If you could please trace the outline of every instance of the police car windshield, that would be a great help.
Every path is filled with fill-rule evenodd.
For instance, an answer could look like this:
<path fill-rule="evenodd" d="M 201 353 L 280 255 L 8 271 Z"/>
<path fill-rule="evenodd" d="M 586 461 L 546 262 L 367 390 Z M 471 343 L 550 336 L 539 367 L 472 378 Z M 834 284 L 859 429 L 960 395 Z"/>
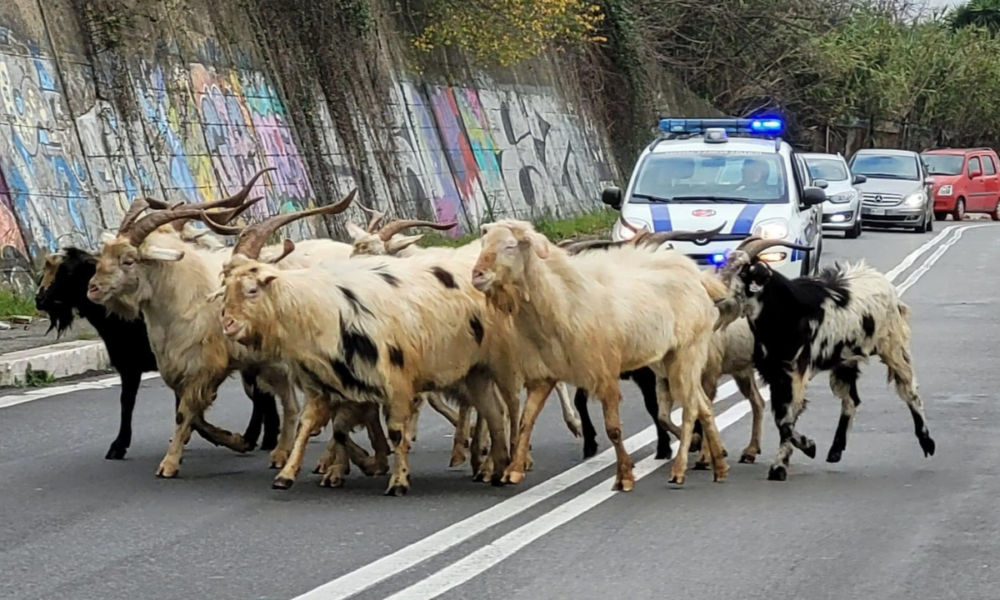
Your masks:
<path fill-rule="evenodd" d="M 844 164 L 840 160 L 820 158 L 805 158 L 806 163 L 811 179 L 821 179 L 832 182 L 846 181 L 848 178 L 848 174 Z"/>
<path fill-rule="evenodd" d="M 851 169 L 853 173 L 864 175 L 868 178 L 906 180 L 918 180 L 918 168 L 916 156 L 898 155 L 857 154 L 852 158 Z"/>
<path fill-rule="evenodd" d="M 787 188 L 783 164 L 777 154 L 750 153 L 721 153 L 671 152 L 648 155 L 640 165 L 637 179 L 630 201 L 638 203 L 698 203 L 702 202 L 721 203 L 787 203 Z"/>

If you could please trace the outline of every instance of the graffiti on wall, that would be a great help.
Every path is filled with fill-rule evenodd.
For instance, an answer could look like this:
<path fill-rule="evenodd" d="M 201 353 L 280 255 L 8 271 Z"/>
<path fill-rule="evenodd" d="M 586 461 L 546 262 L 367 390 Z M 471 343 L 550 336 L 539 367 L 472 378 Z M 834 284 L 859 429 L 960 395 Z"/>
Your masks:
<path fill-rule="evenodd" d="M 16 212 L 17 218 L 3 219 L 0 229 L 4 231 L 2 256 L 6 264 L 8 256 L 18 255 L 24 263 L 46 251 L 55 250 L 65 240 L 91 246 L 101 221 L 98 208 L 87 200 L 90 195 L 88 171 L 77 141 L 73 122 L 67 113 L 66 100 L 59 87 L 53 59 L 44 54 L 37 43 L 19 39 L 12 31 L 0 27 L 0 160 L 0 169 L 5 187 L 5 210 Z M 15 235 L 18 225 L 25 228 Z"/>

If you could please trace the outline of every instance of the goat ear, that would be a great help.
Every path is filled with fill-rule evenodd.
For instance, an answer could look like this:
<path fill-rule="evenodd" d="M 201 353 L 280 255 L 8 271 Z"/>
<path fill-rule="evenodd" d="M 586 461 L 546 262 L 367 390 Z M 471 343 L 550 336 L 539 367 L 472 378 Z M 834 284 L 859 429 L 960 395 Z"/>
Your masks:
<path fill-rule="evenodd" d="M 146 246 L 140 251 L 142 259 L 154 261 L 173 262 L 181 260 L 186 255 L 184 251 L 153 246 Z"/>
<path fill-rule="evenodd" d="M 205 297 L 206 302 L 211 303 L 215 302 L 224 295 L 226 287 L 221 287 Z"/>
<path fill-rule="evenodd" d="M 266 286 L 273 282 L 277 277 L 277 275 L 270 273 L 265 273 L 264 275 L 258 278 L 258 281 L 262 287 Z"/>
<path fill-rule="evenodd" d="M 112 233 L 107 231 L 101 232 L 101 242 L 105 244 L 109 243 L 115 240 L 116 236 Z"/>
<path fill-rule="evenodd" d="M 395 236 L 386 243 L 386 249 L 389 254 L 394 254 L 418 242 L 425 234 L 417 234 L 419 235 L 405 236 Z"/>
<path fill-rule="evenodd" d="M 546 259 L 549 255 L 549 241 L 542 234 L 535 234 L 530 236 L 530 243 L 533 250 L 539 259 Z"/>
<path fill-rule="evenodd" d="M 367 236 L 369 234 L 363 229 L 351 221 L 349 219 L 346 224 L 347 231 L 353 240 L 358 240 Z"/>

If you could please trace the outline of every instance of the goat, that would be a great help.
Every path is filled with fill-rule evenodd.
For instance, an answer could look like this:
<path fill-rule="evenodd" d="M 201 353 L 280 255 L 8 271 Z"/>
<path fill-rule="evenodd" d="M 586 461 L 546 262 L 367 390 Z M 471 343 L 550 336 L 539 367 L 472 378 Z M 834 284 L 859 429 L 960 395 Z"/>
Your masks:
<path fill-rule="evenodd" d="M 157 470 L 157 476 L 169 478 L 177 476 L 183 446 L 193 429 L 213 443 L 241 452 L 247 451 L 249 445 L 242 436 L 218 428 L 204 420 L 204 413 L 214 400 L 219 386 L 233 370 L 256 370 L 258 384 L 281 399 L 284 413 L 276 449 L 271 453 L 272 466 L 280 466 L 285 461 L 294 431 L 298 407 L 287 374 L 269 365 L 262 365 L 240 347 L 227 343 L 216 321 L 202 310 L 205 298 L 212 290 L 226 253 L 200 251 L 160 228 L 174 221 L 201 217 L 204 210 L 215 207 L 240 208 L 254 183 L 264 172 L 258 172 L 239 193 L 221 201 L 158 212 L 138 218 L 149 202 L 136 200 L 123 219 L 116 236 L 107 235 L 87 292 L 88 299 L 129 317 L 142 313 L 161 376 L 177 397 L 176 429 L 167 453 Z"/>
<path fill-rule="evenodd" d="M 617 471 L 613 490 L 629 491 L 634 487 L 633 463 L 624 446 L 618 411 L 621 393 L 617 382 L 621 373 L 649 365 L 660 378 L 668 378 L 675 394 L 683 400 L 684 418 L 680 452 L 672 467 L 671 481 L 683 484 L 694 421 L 702 416 L 717 482 L 723 480 L 728 469 L 708 398 L 699 383 L 708 355 L 712 331 L 713 300 L 723 299 L 725 291 L 716 279 L 700 272 L 692 259 L 674 252 L 655 252 L 655 245 L 622 245 L 601 253 L 585 253 L 572 258 L 523 221 L 504 220 L 483 226 L 482 251 L 473 270 L 472 282 L 498 310 L 512 314 L 517 335 L 513 336 L 514 352 L 529 389 L 516 453 L 504 479 L 516 484 L 523 479 L 530 433 L 546 398 L 558 381 L 566 381 L 595 393 L 602 402 L 607 433 L 617 454 Z M 660 418 L 665 424 L 664 405 L 660 403 Z"/>
<path fill-rule="evenodd" d="M 145 324 L 141 316 L 135 319 L 125 319 L 90 301 L 87 297 L 88 284 L 96 269 L 96 257 L 84 250 L 71 247 L 45 256 L 42 274 L 36 294 L 36 308 L 48 314 L 51 326 L 46 333 L 56 330 L 57 338 L 72 326 L 77 314 L 93 326 L 103 341 L 113 368 L 118 372 L 122 383 L 120 398 L 121 411 L 119 431 L 104 458 L 111 460 L 123 460 L 130 446 L 132 434 L 131 426 L 136 397 L 143 373 L 157 371 L 156 359 L 151 350 Z M 253 402 L 253 410 L 250 421 L 243 435 L 251 449 L 256 446 L 263 423 L 264 437 L 261 449 L 270 450 L 275 447 L 278 427 L 278 417 L 274 398 L 256 387 L 256 381 L 252 374 L 242 373 L 243 385 Z M 208 244 L 219 241 L 211 236 L 198 236 L 197 240 L 187 237 L 193 242 Z M 221 222 L 227 222 L 240 213 L 234 210 L 224 218 L 216 218 Z"/>
<path fill-rule="evenodd" d="M 857 389 L 860 365 L 867 363 L 871 355 L 877 355 L 887 367 L 889 382 L 895 384 L 897 394 L 907 404 L 913 419 L 916 436 L 926 457 L 935 454 L 935 443 L 929 434 L 922 401 L 918 393 L 910 349 L 909 307 L 901 301 L 895 288 L 887 278 L 863 262 L 824 269 L 818 276 L 789 279 L 758 258 L 768 248 L 779 246 L 807 251 L 811 248 L 776 240 L 762 240 L 751 236 L 731 252 L 718 276 L 730 291 L 721 302 L 739 306 L 755 335 L 754 364 L 771 390 L 772 411 L 779 430 L 780 444 L 777 455 L 769 470 L 768 480 L 785 481 L 793 446 L 811 458 L 816 456 L 816 443 L 795 430 L 797 419 L 805 408 L 805 389 L 809 381 L 819 372 L 830 371 L 830 388 L 841 401 L 841 417 L 826 461 L 839 463 L 860 400 Z M 717 326 L 724 326 L 724 318 L 720 317 Z"/>
<path fill-rule="evenodd" d="M 365 229 L 348 220 L 346 226 L 349 234 L 353 240 L 353 256 L 399 256 L 408 257 L 430 252 L 439 256 L 466 260 L 471 268 L 481 250 L 480 240 L 476 240 L 457 248 L 422 248 L 415 245 L 424 235 L 401 236 L 402 232 L 411 227 L 427 227 L 441 231 L 449 230 L 456 226 L 457 222 L 440 224 L 431 221 L 413 220 L 395 220 L 377 229 L 379 223 L 386 217 L 384 213 L 361 206 L 371 217 Z M 448 419 L 456 428 L 450 465 L 454 467 L 464 462 L 466 449 L 469 444 L 469 430 L 470 406 L 466 404 L 461 405 L 457 415 L 451 414 L 443 398 L 438 393 L 428 393 L 423 395 L 429 404 Z M 556 388 L 564 421 L 574 436 L 579 437 L 583 434 L 583 425 L 570 396 L 567 386 L 561 383 Z M 476 437 L 476 448 L 472 451 L 474 472 L 478 472 L 477 460 L 481 460 L 482 440 Z M 477 424 L 476 429 L 481 436 L 486 430 Z M 516 428 L 516 416 L 512 416 L 512 427 Z"/>
<path fill-rule="evenodd" d="M 395 448 L 395 462 L 386 495 L 405 495 L 410 488 L 408 454 L 412 440 L 406 432 L 422 391 L 442 391 L 465 399 L 484 415 L 492 437 L 491 452 L 496 469 L 503 470 L 509 457 L 500 405 L 492 399 L 491 386 L 496 384 L 506 402 L 517 404 L 518 381 L 509 370 L 493 368 L 510 362 L 503 331 L 505 316 L 496 314 L 454 265 L 437 257 L 388 260 L 360 257 L 339 263 L 335 268 L 280 269 L 257 259 L 264 241 L 278 228 L 301 215 L 280 215 L 244 229 L 237 241 L 221 293 L 224 299 L 223 332 L 234 342 L 252 347 L 259 356 L 285 362 L 310 398 L 289 460 L 272 485 L 281 490 L 292 486 L 301 464 L 307 438 L 303 433 L 322 403 L 371 403 L 387 407 L 387 426 Z M 323 478 L 336 477 L 338 470 L 332 465 Z M 334 446 L 347 441 L 335 431 Z"/>

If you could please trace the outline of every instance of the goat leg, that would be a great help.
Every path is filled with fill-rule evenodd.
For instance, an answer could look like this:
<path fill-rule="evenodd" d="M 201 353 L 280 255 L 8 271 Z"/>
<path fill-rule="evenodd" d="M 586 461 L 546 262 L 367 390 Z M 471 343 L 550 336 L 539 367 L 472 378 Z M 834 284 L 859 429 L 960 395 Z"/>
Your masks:
<path fill-rule="evenodd" d="M 136 371 L 120 373 L 122 385 L 120 400 L 120 427 L 116 438 L 111 444 L 105 458 L 109 460 L 123 460 L 131 442 L 133 413 L 137 395 L 141 380 L 141 372 Z"/>

